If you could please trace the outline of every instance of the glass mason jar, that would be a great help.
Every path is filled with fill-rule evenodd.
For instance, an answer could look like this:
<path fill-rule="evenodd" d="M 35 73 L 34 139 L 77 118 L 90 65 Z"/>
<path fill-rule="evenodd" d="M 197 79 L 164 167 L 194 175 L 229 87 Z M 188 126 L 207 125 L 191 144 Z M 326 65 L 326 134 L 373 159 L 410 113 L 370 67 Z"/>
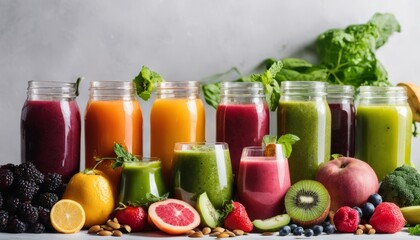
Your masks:
<path fill-rule="evenodd" d="M 289 159 L 289 165 L 292 184 L 304 179 L 314 179 L 317 170 L 320 164 L 329 160 L 330 156 L 331 126 L 331 113 L 326 100 L 326 94 L 327 85 L 325 82 L 309 81 L 285 81 L 281 83 L 282 96 L 279 103 L 278 114 L 278 135 L 291 134 L 298 136 L 301 139 L 293 145 L 293 150 Z"/>
<path fill-rule="evenodd" d="M 21 157 L 23 162 L 31 162 L 43 173 L 56 172 L 62 175 L 65 182 L 68 182 L 72 175 L 78 172 L 80 167 L 80 145 L 81 123 L 79 108 L 75 100 L 76 96 L 76 83 L 45 81 L 28 81 L 27 98 L 23 106 L 21 114 Z"/>
<path fill-rule="evenodd" d="M 205 192 L 216 209 L 221 209 L 225 203 L 229 203 L 232 199 L 233 195 L 233 181 L 232 170 L 228 146 L 226 143 L 217 143 L 194 142 L 190 143 L 176 143 L 174 149 L 174 156 L 171 181 L 171 192 L 174 197 L 190 203 L 192 206 L 196 206 L 196 200 L 199 195 Z"/>
<path fill-rule="evenodd" d="M 216 141 L 228 143 L 231 156 L 232 166 L 233 172 L 236 180 L 238 174 L 239 164 L 243 148 L 249 146 L 261 146 L 263 136 L 269 134 L 269 110 L 265 98 L 263 87 L 260 82 L 221 82 L 220 101 L 216 110 Z"/>
<path fill-rule="evenodd" d="M 135 88 L 132 81 L 92 81 L 90 84 L 90 93 L 85 114 L 85 159 L 86 167 L 90 168 L 94 166 L 97 158 L 106 157 L 116 157 L 114 150 L 114 144 L 118 143 L 125 147 L 127 151 L 135 155 L 142 155 L 142 112 L 139 104 L 135 96 Z M 113 187 L 118 188 L 121 174 L 121 168 L 112 169 L 113 160 L 105 160 L 96 167 L 110 177 Z"/>
<path fill-rule="evenodd" d="M 404 87 L 387 87 L 363 86 L 359 88 L 359 102 L 356 112 L 356 151 L 355 156 L 359 159 L 366 161 L 376 172 L 379 181 L 381 181 L 385 175 L 393 171 L 397 167 L 406 164 L 410 165 L 411 138 L 412 118 L 412 113 L 407 101 L 407 95 Z"/>
<path fill-rule="evenodd" d="M 137 158 L 141 161 L 124 162 L 122 166 L 122 170 L 121 181 L 119 191 L 119 202 L 126 204 L 130 202 L 135 203 L 145 204 L 149 203 L 148 194 L 151 194 L 157 197 L 160 197 L 167 193 L 163 180 L 161 169 L 161 163 L 159 158 L 149 158 L 140 156 Z"/>
<path fill-rule="evenodd" d="M 187 81 L 175 82 L 166 81 L 157 84 L 156 89 L 156 98 L 152 106 L 150 116 L 151 142 L 151 156 L 157 157 L 161 159 L 162 171 L 166 186 L 170 185 L 172 162 L 174 147 L 176 142 L 201 142 L 205 140 L 205 116 L 204 107 L 199 95 L 199 82 L 191 81 Z"/>
<path fill-rule="evenodd" d="M 331 154 L 340 154 L 344 156 L 350 157 L 354 157 L 355 148 L 354 144 L 355 138 L 355 118 L 354 95 L 354 87 L 350 85 L 329 85 L 327 89 L 327 100 L 331 113 Z"/>

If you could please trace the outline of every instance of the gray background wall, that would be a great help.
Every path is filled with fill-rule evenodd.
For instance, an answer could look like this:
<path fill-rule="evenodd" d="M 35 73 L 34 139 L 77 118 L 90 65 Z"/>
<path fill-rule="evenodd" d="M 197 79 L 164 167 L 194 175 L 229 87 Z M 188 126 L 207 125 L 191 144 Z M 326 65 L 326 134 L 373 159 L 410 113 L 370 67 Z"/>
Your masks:
<path fill-rule="evenodd" d="M 419 84 L 420 52 L 420 0 L 354 0 L 348 1 L 326 0 L 301 0 L 287 1 L 279 0 L 239 0 L 180 0 L 174 1 L 152 0 L 148 1 L 72 0 L 63 1 L 35 0 L 0 0 L 0 163 L 20 163 L 20 111 L 26 96 L 27 80 L 73 81 L 79 76 L 84 76 L 85 80 L 81 86 L 81 95 L 77 101 L 83 114 L 88 94 L 88 85 L 90 80 L 130 80 L 137 75 L 143 64 L 159 72 L 168 80 L 198 80 L 215 73 L 223 72 L 236 65 L 243 73 L 248 74 L 266 57 L 303 57 L 313 59 L 311 44 L 317 35 L 330 28 L 342 28 L 350 24 L 366 22 L 376 12 L 389 12 L 395 14 L 402 27 L 402 32 L 393 36 L 390 40 L 377 54 L 388 71 L 392 83 L 407 81 Z M 149 155 L 149 118 L 151 102 L 140 101 L 144 119 L 144 153 Z M 208 141 L 215 141 L 215 110 L 207 108 L 206 136 Z M 412 142 L 412 161 L 420 166 L 420 137 Z M 276 134 L 276 119 L 273 113 L 271 131 Z"/>

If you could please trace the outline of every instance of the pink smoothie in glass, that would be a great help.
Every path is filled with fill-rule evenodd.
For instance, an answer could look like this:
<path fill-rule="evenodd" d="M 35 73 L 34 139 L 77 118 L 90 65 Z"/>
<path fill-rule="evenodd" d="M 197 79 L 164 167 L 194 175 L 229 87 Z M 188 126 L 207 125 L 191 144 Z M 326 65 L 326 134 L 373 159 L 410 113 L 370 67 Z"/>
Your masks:
<path fill-rule="evenodd" d="M 259 104 L 222 104 L 218 105 L 216 113 L 216 142 L 224 142 L 228 143 L 232 165 L 232 169 L 235 180 L 237 177 L 241 155 L 243 148 L 247 146 L 261 146 L 263 136 L 269 134 L 269 111 L 266 103 Z"/>
<path fill-rule="evenodd" d="M 251 220 L 258 219 L 266 219 L 277 215 L 283 213 L 284 209 L 284 198 L 287 191 L 291 185 L 289 172 L 288 161 L 287 159 L 277 159 L 274 157 L 254 157 L 250 157 L 242 158 L 240 162 L 238 181 L 238 189 L 237 193 L 239 201 L 244 205 Z"/>
<path fill-rule="evenodd" d="M 21 149 L 22 161 L 28 161 L 34 163 L 37 169 L 46 174 L 49 172 L 56 172 L 62 175 L 65 182 L 69 180 L 71 176 L 79 171 L 80 161 L 80 145 L 81 123 L 79 109 L 75 101 L 55 101 L 27 100 L 22 108 L 21 123 Z"/>

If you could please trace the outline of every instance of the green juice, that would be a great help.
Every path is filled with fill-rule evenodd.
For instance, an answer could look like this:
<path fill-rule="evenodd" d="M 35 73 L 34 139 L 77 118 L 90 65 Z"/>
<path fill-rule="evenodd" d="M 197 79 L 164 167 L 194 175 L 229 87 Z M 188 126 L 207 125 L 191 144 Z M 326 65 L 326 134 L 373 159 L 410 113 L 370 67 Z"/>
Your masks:
<path fill-rule="evenodd" d="M 330 159 L 331 129 L 331 114 L 326 100 L 308 101 L 288 100 L 290 101 L 280 101 L 278 112 L 278 135 L 291 134 L 298 136 L 301 139 L 293 145 L 293 150 L 289 159 L 289 167 L 292 184 L 304 179 L 314 179 L 317 171 L 320 164 Z"/>
<path fill-rule="evenodd" d="M 412 116 L 411 111 L 407 105 L 402 105 L 398 106 L 392 105 L 371 105 L 367 106 L 358 106 L 356 117 L 356 157 L 367 162 L 376 172 L 379 181 L 381 181 L 385 175 L 393 171 L 397 167 L 406 164 L 410 165 L 411 138 Z"/>
<path fill-rule="evenodd" d="M 217 149 L 218 145 L 213 148 L 200 148 L 188 150 L 174 150 L 174 157 L 172 177 L 172 192 L 175 197 L 190 203 L 194 206 L 196 199 L 201 193 L 206 192 L 210 200 L 215 207 L 219 209 L 222 208 L 223 204 L 231 201 L 232 199 L 233 179 L 229 151 L 225 149 Z"/>
<path fill-rule="evenodd" d="M 162 175 L 161 169 L 161 165 L 160 161 L 144 161 L 140 162 L 127 162 L 123 164 L 122 169 L 121 181 L 120 186 L 119 201 L 123 203 L 132 202 L 137 202 L 143 204 L 148 203 L 147 196 L 150 193 L 157 197 L 161 196 L 167 193 L 163 180 Z"/>

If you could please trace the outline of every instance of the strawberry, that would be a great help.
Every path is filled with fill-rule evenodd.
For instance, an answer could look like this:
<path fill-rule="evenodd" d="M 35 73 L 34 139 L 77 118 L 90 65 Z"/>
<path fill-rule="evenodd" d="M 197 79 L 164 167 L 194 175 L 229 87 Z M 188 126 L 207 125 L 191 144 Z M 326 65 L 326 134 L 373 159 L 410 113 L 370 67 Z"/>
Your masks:
<path fill-rule="evenodd" d="M 232 201 L 232 203 L 227 205 L 227 215 L 224 220 L 224 227 L 231 230 L 238 229 L 242 230 L 245 232 L 251 232 L 253 228 L 253 224 L 249 218 L 245 208 L 242 204 L 238 202 Z"/>
<path fill-rule="evenodd" d="M 128 225 L 132 228 L 132 232 L 138 232 L 142 230 L 143 230 L 147 223 L 147 219 L 148 219 L 146 211 L 141 207 L 139 206 L 129 206 L 121 205 L 120 207 L 116 209 L 114 217 L 117 218 L 119 223 L 123 225 Z"/>

